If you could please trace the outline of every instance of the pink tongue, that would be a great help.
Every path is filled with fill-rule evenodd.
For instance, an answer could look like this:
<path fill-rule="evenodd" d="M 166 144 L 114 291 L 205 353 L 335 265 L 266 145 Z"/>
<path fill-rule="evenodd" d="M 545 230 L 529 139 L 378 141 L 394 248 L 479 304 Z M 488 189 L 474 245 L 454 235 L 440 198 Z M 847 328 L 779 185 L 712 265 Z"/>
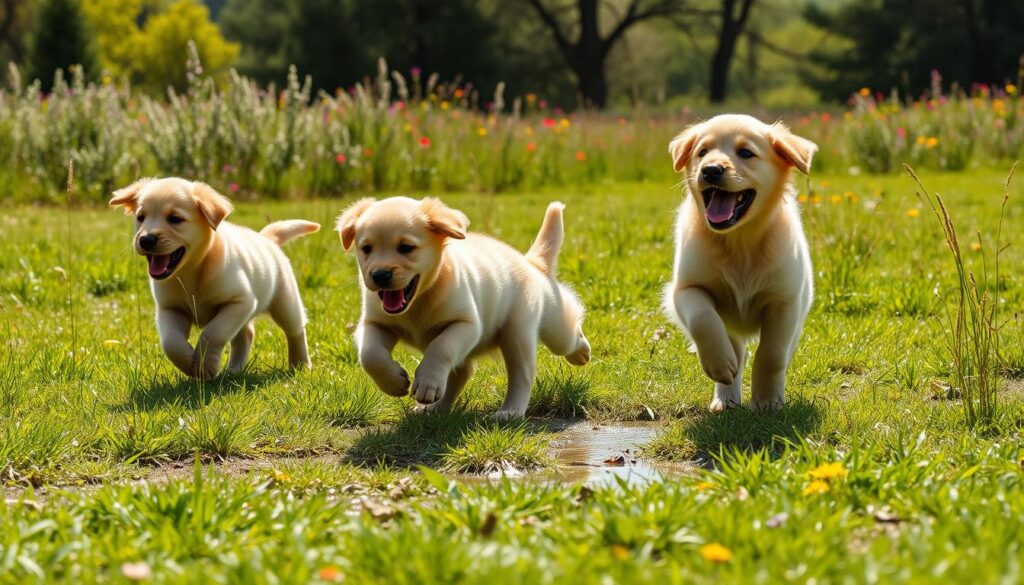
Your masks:
<path fill-rule="evenodd" d="M 166 272 L 170 259 L 170 255 L 154 255 L 150 256 L 149 271 L 150 276 L 155 277 L 161 276 Z"/>
<path fill-rule="evenodd" d="M 384 291 L 382 299 L 384 308 L 389 311 L 394 312 L 401 310 L 404 306 L 406 302 L 403 289 L 393 290 Z"/>
<path fill-rule="evenodd" d="M 713 223 L 719 223 L 727 221 L 733 216 L 738 198 L 738 193 L 715 190 L 710 203 L 707 208 L 706 215 L 707 219 Z"/>

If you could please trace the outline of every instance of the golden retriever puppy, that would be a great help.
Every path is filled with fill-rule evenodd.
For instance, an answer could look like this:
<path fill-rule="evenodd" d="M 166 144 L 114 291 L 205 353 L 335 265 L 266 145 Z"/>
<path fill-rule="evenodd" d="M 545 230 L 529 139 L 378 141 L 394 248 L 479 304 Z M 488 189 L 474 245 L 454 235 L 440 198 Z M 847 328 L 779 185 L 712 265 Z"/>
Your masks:
<path fill-rule="evenodd" d="M 246 364 L 255 334 L 253 320 L 259 314 L 268 313 L 283 330 L 287 338 L 290 368 L 306 368 L 310 366 L 305 333 L 306 317 L 292 269 L 280 246 L 300 236 L 317 231 L 320 224 L 299 220 L 288 220 L 269 224 L 259 233 L 223 220 L 232 212 L 231 202 L 208 185 L 179 178 L 142 179 L 115 192 L 109 205 L 123 207 L 126 213 L 135 217 L 134 250 L 147 259 L 152 292 L 157 308 L 156 320 L 163 350 L 174 365 L 187 375 L 208 380 L 219 374 L 224 347 L 231 344 L 228 372 L 240 372 Z M 202 330 L 195 348 L 190 345 L 189 336 L 193 324 Z"/>
<path fill-rule="evenodd" d="M 382 200 L 364 199 L 353 204 L 338 219 L 337 228 L 346 251 L 355 246 L 362 284 L 362 316 L 356 332 L 360 363 L 382 391 L 397 397 L 409 393 L 410 377 L 391 356 L 397 341 L 402 341 L 424 352 L 413 379 L 412 393 L 422 411 L 451 408 L 473 372 L 475 358 L 493 349 L 500 349 L 509 375 L 506 399 L 493 418 L 506 419 L 525 415 L 535 375 L 538 338 L 555 354 L 578 366 L 589 362 L 591 348 L 582 330 L 584 308 L 574 293 L 556 280 L 556 263 L 563 239 L 562 203 L 551 203 L 535 242 L 525 256 L 505 243 L 481 234 L 467 233 L 469 221 L 463 213 L 448 207 L 436 198 L 415 199 L 395 197 Z"/>
<path fill-rule="evenodd" d="M 753 361 L 751 389 L 753 408 L 763 411 L 778 410 L 784 403 L 785 373 L 793 355 L 813 298 L 812 266 L 790 177 L 793 167 L 806 175 L 818 146 L 793 134 L 781 123 L 769 125 L 747 115 L 721 115 L 686 129 L 670 143 L 669 149 L 676 172 L 686 171 L 686 195 L 677 212 L 674 273 L 664 299 L 667 312 L 681 324 L 692 340 L 704 372 L 716 383 L 710 410 L 716 412 L 740 404 L 747 341 L 759 334 L 760 342 Z"/>

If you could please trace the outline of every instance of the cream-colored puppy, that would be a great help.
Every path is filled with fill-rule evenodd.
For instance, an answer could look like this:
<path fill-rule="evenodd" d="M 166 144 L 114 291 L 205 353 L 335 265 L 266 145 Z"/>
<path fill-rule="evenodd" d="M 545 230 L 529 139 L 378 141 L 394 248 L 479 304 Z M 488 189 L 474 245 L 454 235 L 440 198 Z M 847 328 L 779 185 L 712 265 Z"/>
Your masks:
<path fill-rule="evenodd" d="M 306 317 L 292 269 L 280 246 L 300 236 L 317 231 L 320 224 L 299 220 L 289 220 L 268 224 L 260 233 L 222 220 L 232 212 L 232 204 L 208 185 L 179 178 L 141 179 L 115 192 L 109 205 L 124 207 L 126 214 L 135 216 L 134 249 L 147 258 L 152 292 L 157 308 L 156 320 L 163 350 L 174 365 L 187 375 L 209 380 L 220 372 L 223 349 L 231 343 L 228 372 L 240 372 L 246 364 L 255 334 L 253 320 L 259 314 L 268 313 L 284 331 L 287 338 L 290 368 L 310 367 L 305 334 Z M 189 344 L 189 337 L 192 325 L 202 328 L 195 349 Z"/>
<path fill-rule="evenodd" d="M 784 402 L 785 374 L 797 345 L 813 296 L 812 266 L 794 189 L 790 184 L 791 168 L 807 174 L 817 145 L 793 134 L 781 122 L 771 126 L 747 115 L 721 115 L 686 129 L 668 145 L 676 172 L 686 171 L 686 195 L 677 213 L 674 277 L 665 294 L 666 311 L 685 328 L 695 345 L 703 371 L 716 383 L 710 409 L 716 412 L 739 404 L 747 341 L 759 334 L 760 342 L 753 363 L 751 390 L 753 408 L 767 412 L 781 408 Z"/>
<path fill-rule="evenodd" d="M 538 337 L 555 354 L 578 366 L 589 362 L 591 348 L 582 330 L 583 306 L 573 292 L 556 280 L 556 263 L 563 239 L 562 203 L 551 203 L 535 242 L 525 256 L 501 241 L 479 234 L 467 233 L 468 218 L 435 198 L 415 199 L 396 197 L 379 201 L 363 199 L 350 206 L 338 219 L 337 228 L 346 251 L 355 245 L 362 284 L 362 316 L 356 332 L 360 363 L 383 392 L 397 397 L 409 393 L 409 376 L 391 356 L 396 343 L 401 340 L 425 353 L 412 382 L 412 394 L 421 405 L 420 410 L 447 409 L 452 406 L 472 374 L 476 357 L 495 348 L 502 352 L 508 375 L 508 390 L 503 404 L 493 417 L 499 419 L 523 416 L 527 409 L 535 374 Z"/>

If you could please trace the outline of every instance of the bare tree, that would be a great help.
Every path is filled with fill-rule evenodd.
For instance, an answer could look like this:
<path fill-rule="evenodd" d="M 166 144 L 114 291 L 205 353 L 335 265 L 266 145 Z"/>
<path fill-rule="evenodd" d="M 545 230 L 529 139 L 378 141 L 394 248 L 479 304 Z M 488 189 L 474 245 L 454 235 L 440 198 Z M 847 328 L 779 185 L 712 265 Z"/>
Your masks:
<path fill-rule="evenodd" d="M 738 39 L 743 33 L 755 0 L 721 0 L 720 21 L 717 46 L 711 63 L 710 92 L 710 102 L 715 103 L 721 103 L 725 101 L 727 94 L 729 71 Z M 736 9 L 739 5 L 738 15 Z"/>
<path fill-rule="evenodd" d="M 631 0 L 616 24 L 606 35 L 602 36 L 600 22 L 603 3 L 599 0 L 576 0 L 572 2 L 559 4 L 540 0 L 523 0 L 530 4 L 546 27 L 550 31 L 561 54 L 575 74 L 579 92 L 586 105 L 602 109 L 607 103 L 606 59 L 611 50 L 629 28 L 643 21 L 658 17 L 670 16 L 680 11 L 686 0 Z M 577 30 L 576 39 L 571 39 L 567 30 Z"/>

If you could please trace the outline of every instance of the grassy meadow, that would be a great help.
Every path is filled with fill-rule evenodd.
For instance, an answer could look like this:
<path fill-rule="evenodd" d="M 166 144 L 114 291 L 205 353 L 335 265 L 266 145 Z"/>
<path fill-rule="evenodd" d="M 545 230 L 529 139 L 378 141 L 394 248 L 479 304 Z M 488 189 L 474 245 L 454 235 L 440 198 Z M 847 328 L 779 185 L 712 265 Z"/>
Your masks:
<path fill-rule="evenodd" d="M 870 174 L 835 164 L 798 181 L 816 273 L 817 297 L 788 376 L 787 407 L 778 415 L 759 415 L 741 407 L 716 416 L 706 412 L 712 389 L 682 336 L 659 311 L 660 291 L 672 271 L 671 221 L 680 196 L 659 150 L 654 181 L 602 180 L 495 193 L 445 189 L 444 201 L 468 213 L 473 227 L 527 248 L 549 200 L 567 203 L 561 277 L 576 287 L 589 310 L 585 328 L 594 348 L 594 361 L 579 370 L 543 351 L 527 421 L 495 425 L 485 419 L 503 398 L 506 377 L 499 361 L 483 361 L 455 413 L 413 416 L 411 398 L 391 399 L 375 389 L 358 366 L 351 334 L 359 312 L 356 266 L 329 227 L 350 198 L 239 202 L 232 221 L 257 228 L 272 220 L 299 217 L 321 222 L 327 229 L 288 246 L 310 317 L 311 372 L 287 373 L 284 337 L 269 320 L 260 319 L 250 367 L 245 373 L 200 384 L 182 377 L 160 353 L 144 262 L 130 249 L 131 220 L 104 207 L 8 204 L 0 210 L 0 465 L 7 496 L 0 525 L 0 581 L 304 582 L 596 582 L 600 580 L 678 582 L 1013 582 L 1022 579 L 1024 379 L 1024 266 L 1020 180 L 1010 184 L 997 283 L 993 263 L 1006 169 L 974 165 L 967 172 L 920 171 L 927 188 L 941 192 L 957 224 L 965 263 L 995 295 L 999 328 L 997 407 L 992 417 L 969 425 L 964 401 L 978 398 L 957 386 L 946 311 L 957 304 L 957 273 L 936 217 L 909 177 L 896 173 Z M 659 433 L 642 448 L 645 459 L 688 463 L 688 471 L 659 481 L 587 486 L 558 480 L 551 448 L 567 421 L 607 424 L 652 420 Z M 496 470 L 524 476 L 488 481 L 479 478 Z M 401 350 L 399 360 L 412 372 L 418 356 Z"/>

